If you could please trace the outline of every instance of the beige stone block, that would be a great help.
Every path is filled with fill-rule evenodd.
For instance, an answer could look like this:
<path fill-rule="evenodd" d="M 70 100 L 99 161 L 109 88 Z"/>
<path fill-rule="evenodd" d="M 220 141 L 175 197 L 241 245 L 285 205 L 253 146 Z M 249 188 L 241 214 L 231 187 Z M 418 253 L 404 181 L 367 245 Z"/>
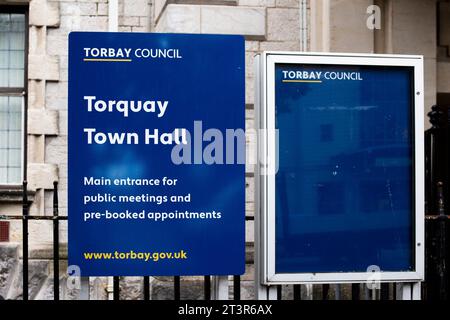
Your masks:
<path fill-rule="evenodd" d="M 254 68 L 254 64 L 255 52 L 246 52 L 245 55 L 245 71 L 246 77 L 248 77 L 253 78 L 254 76 L 255 71 Z"/>
<path fill-rule="evenodd" d="M 127 1 L 125 5 L 124 6 L 124 15 L 127 16 L 148 16 L 149 12 L 149 7 L 148 0 L 135 0 L 131 1 Z"/>
<path fill-rule="evenodd" d="M 42 108 L 36 109 L 38 108 L 28 109 L 28 134 L 43 135 L 57 135 L 59 131 L 58 128 L 58 115 L 57 111 L 47 110 Z"/>
<path fill-rule="evenodd" d="M 264 41 L 260 42 L 260 50 L 263 51 L 298 51 L 300 48 L 300 42 L 298 41 Z"/>
<path fill-rule="evenodd" d="M 50 82 L 46 84 L 46 93 L 47 97 L 54 97 L 59 98 L 64 97 L 62 98 L 67 98 L 67 88 L 68 82 L 65 82 L 59 81 L 57 82 Z"/>
<path fill-rule="evenodd" d="M 299 8 L 299 4 L 300 0 L 276 0 L 276 6 L 279 7 Z"/>
<path fill-rule="evenodd" d="M 34 108 L 44 108 L 45 104 L 45 89 L 46 89 L 45 85 L 46 85 L 44 80 L 29 80 L 28 83 L 29 88 L 28 89 L 29 92 L 28 97 L 28 107 L 29 109 Z"/>
<path fill-rule="evenodd" d="M 22 241 L 22 221 L 18 220 L 14 220 L 10 222 L 10 242 L 14 243 L 14 242 L 18 243 Z M 14 211 L 10 210 L 7 210 L 5 207 L 6 212 L 12 212 L 9 214 L 13 214 L 18 215 L 22 214 L 21 206 L 20 205 L 16 205 L 14 209 Z M 0 210 L 0 214 L 3 214 L 2 210 L 3 206 Z"/>
<path fill-rule="evenodd" d="M 73 1 L 71 2 L 61 2 L 60 5 L 60 14 L 61 16 L 65 16 L 68 15 L 68 16 L 77 14 L 80 15 L 81 9 L 80 3 Z"/>
<path fill-rule="evenodd" d="M 47 35 L 47 41 L 49 45 L 47 47 L 47 51 L 46 53 L 51 56 L 55 55 L 67 55 L 68 51 L 68 39 L 67 34 L 63 35 Z"/>
<path fill-rule="evenodd" d="M 58 164 L 59 170 L 59 178 L 62 186 L 63 183 L 62 182 L 67 180 L 68 173 L 67 162 L 67 150 L 66 153 L 63 159 L 65 160 Z M 65 144 L 60 148 L 67 148 L 67 138 L 64 140 L 66 140 Z M 67 184 L 66 185 L 67 187 Z"/>
<path fill-rule="evenodd" d="M 246 202 L 254 202 L 255 188 L 255 181 L 254 177 L 246 177 Z"/>
<path fill-rule="evenodd" d="M 38 79 L 54 81 L 59 81 L 59 60 L 57 56 L 41 55 L 34 55 L 30 54 L 28 58 L 28 64 L 29 62 L 28 71 L 28 75 L 29 79 Z"/>
<path fill-rule="evenodd" d="M 132 32 L 147 32 L 148 30 L 148 28 L 144 26 L 133 26 L 132 28 L 131 26 Z"/>
<path fill-rule="evenodd" d="M 139 25 L 144 27 L 144 26 L 148 28 L 150 24 L 150 19 L 147 17 L 139 17 Z"/>
<path fill-rule="evenodd" d="M 67 163 L 68 158 L 67 157 L 67 144 L 66 146 L 48 147 L 47 146 L 45 157 L 45 161 L 49 163 L 55 163 L 59 164 L 63 163 Z M 66 172 L 63 172 L 62 168 L 63 167 L 59 166 L 59 178 L 62 179 L 62 176 L 66 176 Z M 47 137 L 46 140 L 52 139 L 52 137 Z M 62 189 L 66 186 L 62 185 L 61 187 Z"/>
<path fill-rule="evenodd" d="M 444 93 L 450 93 L 450 62 L 438 62 L 437 65 L 437 92 Z"/>
<path fill-rule="evenodd" d="M 30 26 L 29 31 L 29 54 L 45 54 L 46 50 L 47 31 L 46 27 L 34 26 Z"/>
<path fill-rule="evenodd" d="M 200 6 L 178 5 L 170 4 L 164 11 L 155 27 L 155 32 L 162 32 L 185 33 L 200 33 Z"/>
<path fill-rule="evenodd" d="M 436 57 L 436 8 L 434 4 L 434 0 L 425 1 L 421 0 L 397 0 L 392 2 L 392 14 L 393 18 L 392 25 L 392 37 L 393 53 L 408 54 L 421 54 L 428 58 L 432 58 Z"/>
<path fill-rule="evenodd" d="M 245 242 L 248 243 L 254 242 L 254 221 L 253 221 L 249 220 L 251 221 L 246 221 L 245 226 L 246 231 L 245 238 Z"/>
<path fill-rule="evenodd" d="M 59 111 L 67 110 L 67 97 L 63 97 L 53 96 L 49 94 L 47 94 L 46 105 L 46 109 L 49 110 L 61 110 Z M 65 92 L 68 89 L 64 89 Z"/>
<path fill-rule="evenodd" d="M 154 21 L 158 21 L 159 18 L 168 1 L 166 0 L 154 0 L 153 3 L 153 13 Z"/>
<path fill-rule="evenodd" d="M 234 34 L 243 35 L 250 39 L 263 39 L 266 34 L 266 11 L 261 8 L 222 6 L 201 6 L 201 33 L 226 34 Z"/>
<path fill-rule="evenodd" d="M 29 245 L 30 255 L 35 255 L 39 256 L 39 251 L 48 251 L 52 247 L 53 241 L 53 231 L 52 233 L 53 228 L 52 224 L 47 221 L 33 221 L 33 223 L 29 223 Z M 31 252 L 34 251 L 34 253 Z"/>
<path fill-rule="evenodd" d="M 245 204 L 245 208 L 246 216 L 254 216 L 255 212 L 255 202 L 246 202 Z"/>
<path fill-rule="evenodd" d="M 267 8 L 267 40 L 288 41 L 299 40 L 300 28 L 299 11 L 298 9 L 280 8 Z"/>
<path fill-rule="evenodd" d="M 58 169 L 57 165 L 53 164 L 43 163 L 29 163 L 27 167 L 28 179 L 28 186 L 30 190 L 43 189 L 53 189 L 53 182 L 58 180 Z"/>
<path fill-rule="evenodd" d="M 80 3 L 78 4 L 80 8 L 80 14 L 86 16 L 90 16 L 94 15 L 95 12 L 97 12 L 97 3 L 95 2 L 89 2 L 85 3 Z"/>
<path fill-rule="evenodd" d="M 108 25 L 108 17 L 106 16 L 81 16 L 80 19 L 80 27 L 81 31 L 107 31 Z"/>
<path fill-rule="evenodd" d="M 22 213 L 22 205 L 19 203 L 2 203 L 0 207 L 0 215 L 21 215 Z M 10 240 L 13 241 L 13 238 L 11 234 L 11 229 L 10 231 Z"/>
<path fill-rule="evenodd" d="M 118 29 L 119 32 L 132 32 L 132 27 L 130 26 L 119 26 Z"/>
<path fill-rule="evenodd" d="M 45 205 L 44 200 L 44 190 L 42 189 L 40 189 L 36 191 L 33 201 L 32 205 L 30 207 L 29 214 L 32 215 L 44 215 L 45 211 L 44 209 Z"/>
<path fill-rule="evenodd" d="M 61 18 L 61 22 L 60 27 L 56 30 L 67 33 L 74 31 L 81 31 L 81 16 L 79 10 L 78 11 L 78 12 L 73 14 L 73 15 L 62 16 Z"/>
<path fill-rule="evenodd" d="M 168 0 L 167 3 L 181 4 L 194 5 L 212 5 L 231 6 L 235 6 L 238 4 L 238 0 Z"/>
<path fill-rule="evenodd" d="M 255 170 L 255 166 L 257 162 L 257 147 L 256 143 L 257 139 L 257 131 L 254 127 L 255 124 L 253 119 L 247 119 L 246 122 L 246 173 L 254 173 Z"/>
<path fill-rule="evenodd" d="M 29 8 L 29 25 L 40 26 L 58 27 L 60 22 L 59 3 L 55 1 L 39 0 L 31 0 Z"/>
<path fill-rule="evenodd" d="M 246 127 L 246 131 L 254 130 L 255 128 L 255 123 L 254 119 L 250 119 L 246 117 L 245 123 Z M 251 139 L 254 139 L 255 137 L 255 135 L 252 135 Z"/>
<path fill-rule="evenodd" d="M 241 281 L 253 281 L 255 276 L 255 265 L 253 264 L 247 264 L 246 263 L 245 274 L 241 276 Z"/>
<path fill-rule="evenodd" d="M 275 0 L 239 0 L 239 5 L 242 6 L 252 6 L 269 7 L 274 7 L 275 5 Z"/>
<path fill-rule="evenodd" d="M 366 24 L 368 16 L 366 12 L 368 6 L 373 4 L 373 0 L 361 0 L 357 1 L 351 0 L 330 0 L 330 51 L 339 52 L 355 52 L 370 53 L 374 52 L 374 32 L 368 28 Z"/>
<path fill-rule="evenodd" d="M 254 121 L 255 119 L 255 110 L 254 110 L 252 105 L 251 104 L 249 108 L 249 105 L 247 105 L 245 113 L 245 116 L 246 120 L 250 120 Z M 250 129 L 248 126 L 247 129 Z"/>
<path fill-rule="evenodd" d="M 138 26 L 139 24 L 139 17 L 128 17 L 124 16 L 126 17 L 121 17 L 119 20 L 119 25 L 128 26 Z"/>
<path fill-rule="evenodd" d="M 246 41 L 245 42 L 245 49 L 246 51 L 250 51 L 254 52 L 259 51 L 259 41 L 254 41 L 248 40 Z"/>
<path fill-rule="evenodd" d="M 255 79 L 250 77 L 246 77 L 245 84 L 245 91 L 246 95 L 245 102 L 247 105 L 251 105 L 254 104 L 254 99 L 255 91 L 254 93 L 255 83 Z"/>
<path fill-rule="evenodd" d="M 108 15 L 108 4 L 102 3 L 98 3 L 97 6 L 97 14 L 100 15 Z"/>
<path fill-rule="evenodd" d="M 45 136 L 43 135 L 33 135 L 29 134 L 27 138 L 28 147 L 27 154 L 29 163 L 30 162 L 41 163 L 45 162 Z"/>

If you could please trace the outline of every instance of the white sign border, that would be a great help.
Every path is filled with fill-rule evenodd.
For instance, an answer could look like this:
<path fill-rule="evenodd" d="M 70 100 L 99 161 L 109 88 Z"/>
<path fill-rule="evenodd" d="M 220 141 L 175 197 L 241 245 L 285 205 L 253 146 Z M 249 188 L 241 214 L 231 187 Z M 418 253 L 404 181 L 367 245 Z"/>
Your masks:
<path fill-rule="evenodd" d="M 257 117 L 256 121 L 259 129 L 263 129 L 265 133 L 258 141 L 258 156 L 262 158 L 256 172 L 257 186 L 256 190 L 257 218 L 255 222 L 256 240 L 257 261 L 261 263 L 259 271 L 261 284 L 270 285 L 284 284 L 331 283 L 357 283 L 366 282 L 372 274 L 365 272 L 309 273 L 275 273 L 275 174 L 264 174 L 264 171 L 275 172 L 276 165 L 275 161 L 270 161 L 276 150 L 275 121 L 275 63 L 337 65 L 398 66 L 414 67 L 414 133 L 415 153 L 414 157 L 415 183 L 415 271 L 399 272 L 380 272 L 377 276 L 377 280 L 381 282 L 410 282 L 423 281 L 424 277 L 424 144 L 424 91 L 423 68 L 423 56 L 415 55 L 350 54 L 344 53 L 276 52 L 263 52 L 256 60 L 256 97 L 255 101 Z"/>

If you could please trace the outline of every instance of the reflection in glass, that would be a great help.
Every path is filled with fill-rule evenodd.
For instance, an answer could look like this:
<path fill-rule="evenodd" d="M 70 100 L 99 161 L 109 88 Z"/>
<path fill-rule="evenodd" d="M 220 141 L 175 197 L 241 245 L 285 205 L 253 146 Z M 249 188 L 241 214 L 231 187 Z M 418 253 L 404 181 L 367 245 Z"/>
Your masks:
<path fill-rule="evenodd" d="M 411 96 L 412 70 L 407 68 L 297 65 L 277 64 L 276 69 L 276 125 L 279 130 L 279 170 L 276 177 L 276 273 L 328 272 L 365 272 L 370 265 L 378 265 L 382 271 L 407 271 L 414 269 L 412 249 L 412 203 L 413 199 L 412 178 L 412 152 L 411 113 L 413 109 Z M 321 82 L 284 81 L 285 71 L 309 71 L 322 72 Z M 328 71 L 343 72 L 359 72 L 362 80 L 326 80 L 323 75 Z"/>

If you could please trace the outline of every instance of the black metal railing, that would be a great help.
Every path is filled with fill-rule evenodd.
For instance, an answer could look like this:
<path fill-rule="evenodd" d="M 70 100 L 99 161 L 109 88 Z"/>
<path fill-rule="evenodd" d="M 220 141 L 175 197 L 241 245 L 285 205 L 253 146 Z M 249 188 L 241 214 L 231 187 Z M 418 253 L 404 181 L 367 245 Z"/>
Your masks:
<path fill-rule="evenodd" d="M 431 112 L 428 113 L 432 127 L 425 132 L 425 211 L 426 217 L 425 221 L 426 265 L 426 280 L 423 291 L 424 297 L 428 300 L 447 300 L 450 287 L 449 278 L 447 274 L 450 261 L 450 256 L 448 253 L 450 246 L 448 234 L 450 226 L 449 212 L 450 200 L 449 188 L 450 182 L 450 107 L 446 106 L 433 106 Z"/>
<path fill-rule="evenodd" d="M 23 204 L 22 209 L 22 215 L 15 215 L 1 216 L 0 218 L 4 220 L 22 220 L 22 227 L 23 235 L 22 239 L 23 255 L 23 300 L 29 300 L 29 223 L 33 221 L 48 221 L 53 223 L 53 294 L 53 299 L 58 301 L 61 297 L 60 292 L 60 221 L 67 221 L 67 216 L 59 216 L 58 182 L 53 182 L 53 211 L 52 215 L 29 215 L 30 202 L 28 198 L 27 187 L 27 182 L 24 181 L 22 187 L 22 200 Z M 203 296 L 204 300 L 212 300 L 212 275 L 207 275 L 203 277 Z M 241 300 L 241 275 L 232 275 L 233 293 L 233 300 L 237 301 Z M 181 276 L 173 276 L 173 300 L 181 300 Z M 150 276 L 143 276 L 143 300 L 150 300 Z M 116 276 L 113 279 L 113 300 L 120 300 L 120 277 Z M 361 295 L 361 284 L 352 284 L 351 289 L 351 299 L 355 300 L 359 300 Z M 292 285 L 292 299 L 297 300 L 302 300 L 302 289 L 301 285 Z M 328 299 L 331 285 L 325 284 L 321 286 L 322 299 Z M 387 298 L 389 291 L 389 284 L 383 284 L 380 291 L 380 298 Z M 284 287 L 280 285 L 277 288 L 277 299 L 281 300 L 283 296 Z M 255 217 L 247 216 L 245 221 L 253 221 Z"/>
<path fill-rule="evenodd" d="M 27 182 L 24 180 L 22 187 L 23 198 L 22 215 L 14 215 L 2 216 L 1 218 L 5 220 L 22 220 L 22 227 L 23 235 L 22 239 L 23 255 L 23 300 L 29 300 L 29 230 L 29 225 L 30 221 L 52 221 L 53 225 L 53 274 L 54 286 L 53 290 L 54 296 L 54 300 L 60 300 L 60 238 L 59 227 L 60 221 L 67 221 L 67 216 L 59 216 L 58 182 L 54 182 L 53 195 L 53 214 L 46 216 L 29 215 L 30 202 L 28 199 L 27 186 Z M 233 300 L 237 301 L 241 300 L 241 277 L 238 275 L 233 275 Z M 174 300 L 181 300 L 181 276 L 174 276 L 173 279 Z M 211 276 L 204 276 L 204 300 L 211 300 Z M 150 300 L 150 277 L 146 276 L 143 279 L 143 300 Z M 120 277 L 113 277 L 113 300 L 120 300 Z M 355 300 L 359 300 L 361 295 L 361 284 L 352 284 L 351 288 L 351 299 Z M 301 285 L 293 285 L 293 300 L 300 300 L 302 297 Z M 383 284 L 380 291 L 380 296 L 383 300 L 388 297 L 389 289 L 389 284 Z M 321 289 L 322 293 L 322 299 L 328 299 L 330 287 L 328 284 L 324 284 Z M 281 300 L 283 296 L 283 286 L 277 286 L 277 299 Z M 251 216 L 247 216 L 245 221 L 251 221 L 255 218 Z"/>
<path fill-rule="evenodd" d="M 35 221 L 39 220 L 40 221 L 44 220 L 53 221 L 53 266 L 54 300 L 59 300 L 60 296 L 59 287 L 59 268 L 60 259 L 59 222 L 62 220 L 67 220 L 67 216 L 59 216 L 58 193 L 58 183 L 54 181 L 53 198 L 53 216 L 33 216 L 29 215 L 29 205 L 27 189 L 27 183 L 25 180 L 22 186 L 23 194 L 22 216 L 17 216 L 9 215 L 3 218 L 8 220 L 21 219 L 22 221 L 22 231 L 23 271 L 22 275 L 23 277 L 22 281 L 23 285 L 23 300 L 29 300 L 29 294 L 28 290 L 29 284 L 29 234 L 28 229 L 29 221 L 33 220 Z"/>

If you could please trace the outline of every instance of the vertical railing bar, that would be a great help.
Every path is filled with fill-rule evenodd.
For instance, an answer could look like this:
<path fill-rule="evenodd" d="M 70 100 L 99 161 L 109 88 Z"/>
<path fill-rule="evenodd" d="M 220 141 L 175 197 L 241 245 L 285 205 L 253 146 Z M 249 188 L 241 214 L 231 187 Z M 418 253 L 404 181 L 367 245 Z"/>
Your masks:
<path fill-rule="evenodd" d="M 437 184 L 438 196 L 438 210 L 439 214 L 438 221 L 438 253 L 437 255 L 438 261 L 439 287 L 439 299 L 443 301 L 447 300 L 447 288 L 448 284 L 447 279 L 447 239 L 446 229 L 447 221 L 447 217 L 445 213 L 446 200 L 444 196 L 444 184 L 440 180 Z"/>
<path fill-rule="evenodd" d="M 204 298 L 206 301 L 210 301 L 211 299 L 211 276 L 204 276 Z"/>
<path fill-rule="evenodd" d="M 397 300 L 397 283 L 393 283 L 393 299 L 394 301 Z"/>
<path fill-rule="evenodd" d="M 281 285 L 277 285 L 277 300 L 282 300 L 282 287 Z"/>
<path fill-rule="evenodd" d="M 120 300 L 120 277 L 118 276 L 114 276 L 113 279 L 113 300 Z"/>
<path fill-rule="evenodd" d="M 295 285 L 293 285 L 293 299 L 296 300 L 301 300 L 301 285 L 297 284 Z"/>
<path fill-rule="evenodd" d="M 383 283 L 381 284 L 380 293 L 380 300 L 389 300 L 389 283 Z"/>
<path fill-rule="evenodd" d="M 54 270 L 53 274 L 54 282 L 54 300 L 60 300 L 59 282 L 60 284 L 59 277 L 59 257 L 60 259 L 59 252 L 59 218 L 58 220 L 59 212 L 58 187 L 58 182 L 54 180 L 53 185 L 54 186 L 53 193 L 53 218 L 54 216 L 53 225 L 53 256 L 54 262 L 53 266 Z"/>
<path fill-rule="evenodd" d="M 150 277 L 148 276 L 144 276 L 144 280 L 143 291 L 144 289 L 143 295 L 143 299 L 147 301 L 148 300 L 150 300 Z"/>
<path fill-rule="evenodd" d="M 360 284 L 358 283 L 353 283 L 352 286 L 352 300 L 360 300 Z"/>
<path fill-rule="evenodd" d="M 239 275 L 235 275 L 233 278 L 233 300 L 240 301 L 241 299 L 241 278 Z"/>
<path fill-rule="evenodd" d="M 175 276 L 174 279 L 174 299 L 175 301 L 179 301 L 180 299 L 180 276 Z"/>
<path fill-rule="evenodd" d="M 328 296 L 330 285 L 328 284 L 323 284 L 322 287 L 322 300 L 328 300 Z"/>
<path fill-rule="evenodd" d="M 27 301 L 29 297 L 28 292 L 28 275 L 29 269 L 28 262 L 29 264 L 28 257 L 29 253 L 28 252 L 28 208 L 27 185 L 27 181 L 23 181 L 22 196 L 22 200 L 23 204 L 22 211 L 23 216 L 22 219 L 22 244 L 23 266 L 23 280 L 22 278 L 23 286 L 23 301 Z"/>

